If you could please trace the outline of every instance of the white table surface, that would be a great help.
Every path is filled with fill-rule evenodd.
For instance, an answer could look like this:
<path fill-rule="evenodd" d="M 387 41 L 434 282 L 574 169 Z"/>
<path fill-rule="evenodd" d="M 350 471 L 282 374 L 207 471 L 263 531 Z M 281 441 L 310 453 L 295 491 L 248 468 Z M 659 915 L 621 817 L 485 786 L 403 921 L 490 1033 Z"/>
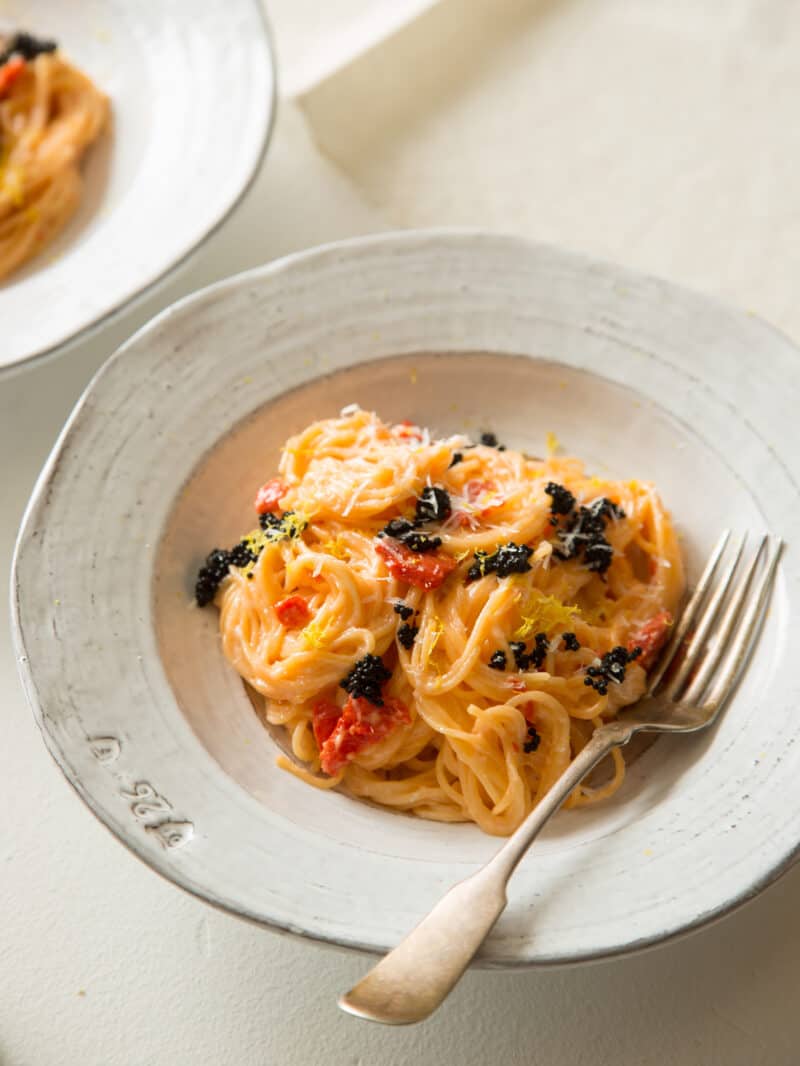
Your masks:
<path fill-rule="evenodd" d="M 214 911 L 159 879 L 123 848 L 83 807 L 45 751 L 18 683 L 5 614 L 0 612 L 0 706 L 3 716 L 0 775 L 4 814 L 0 846 L 0 1066 L 263 1066 L 372 1066 L 376 1064 L 546 1064 L 550 1066 L 676 1064 L 794 1066 L 800 1059 L 800 1014 L 795 1005 L 800 973 L 800 872 L 794 871 L 739 912 L 703 932 L 636 957 L 581 968 L 510 973 L 469 973 L 441 1011 L 423 1026 L 393 1031 L 340 1015 L 334 998 L 366 969 L 368 960 L 271 934 Z M 7 573 L 18 523 L 33 482 L 68 412 L 96 368 L 129 333 L 174 298 L 219 277 L 313 243 L 387 226 L 353 183 L 317 154 L 297 105 L 286 102 L 282 109 L 264 171 L 232 219 L 168 286 L 97 335 L 57 358 L 0 382 L 0 569 Z M 314 27 L 316 50 L 334 15 L 309 0 L 276 0 L 270 5 L 285 65 L 300 69 L 306 29 Z M 770 250 L 769 219 L 800 217 L 799 191 L 764 217 L 759 248 Z M 740 12 L 781 7 L 776 1 L 731 4 Z M 620 259 L 659 258 L 645 243 Z M 347 0 L 348 17 L 368 9 L 369 0 Z M 775 256 L 790 246 L 784 229 L 775 237 Z M 559 239 L 558 226 L 550 215 L 546 228 L 549 239 Z M 574 221 L 564 225 L 564 239 L 576 245 Z M 697 281 L 714 288 L 711 269 Z M 782 288 L 775 305 L 789 308 Z M 509 214 L 502 228 L 514 229 L 515 218 Z M 483 203 L 473 188 L 470 203 Z M 748 234 L 759 229 L 749 216 Z"/>

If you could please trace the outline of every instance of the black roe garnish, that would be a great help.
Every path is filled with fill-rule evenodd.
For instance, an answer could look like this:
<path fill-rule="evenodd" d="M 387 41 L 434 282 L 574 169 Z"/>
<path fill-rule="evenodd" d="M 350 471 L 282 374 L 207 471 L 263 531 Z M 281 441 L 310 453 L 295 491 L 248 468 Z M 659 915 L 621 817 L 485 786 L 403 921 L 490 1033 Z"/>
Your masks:
<path fill-rule="evenodd" d="M 507 659 L 506 654 L 503 650 L 498 650 L 491 655 L 488 664 L 490 668 L 497 670 L 503 671 L 506 669 Z"/>
<path fill-rule="evenodd" d="M 397 636 L 398 640 L 403 647 L 410 650 L 419 632 L 419 627 L 405 623 L 397 629 Z"/>
<path fill-rule="evenodd" d="M 31 61 L 41 54 L 54 52 L 57 48 L 56 41 L 39 39 L 26 32 L 20 32 L 15 35 L 0 55 L 0 66 L 4 64 L 14 55 L 18 55 L 27 61 Z"/>
<path fill-rule="evenodd" d="M 533 648 L 529 654 L 529 664 L 533 666 L 538 670 L 542 667 L 548 651 L 549 643 L 546 633 L 540 632 L 535 635 Z"/>
<path fill-rule="evenodd" d="M 616 646 L 601 658 L 598 665 L 592 665 L 587 668 L 584 684 L 595 689 L 601 695 L 606 695 L 609 683 L 621 684 L 625 678 L 627 665 L 642 654 L 642 649 L 638 646 L 630 651 L 623 646 Z"/>
<path fill-rule="evenodd" d="M 408 519 L 402 518 L 393 519 L 381 530 L 379 535 L 391 537 L 398 540 L 402 540 L 406 536 L 414 531 L 414 523 Z"/>
<path fill-rule="evenodd" d="M 493 432 L 483 432 L 480 437 L 480 443 L 485 446 L 496 448 L 498 447 L 498 438 Z"/>
<path fill-rule="evenodd" d="M 245 538 L 229 550 L 215 548 L 207 557 L 203 566 L 199 569 L 195 584 L 195 598 L 199 606 L 204 606 L 213 601 L 220 583 L 227 575 L 230 566 L 242 568 L 255 563 L 258 559 L 264 544 L 257 543 L 258 537 L 252 540 Z M 299 519 L 290 511 L 281 516 L 270 513 L 260 514 L 259 521 L 261 529 L 268 535 L 262 541 L 276 541 L 299 538 L 308 523 Z M 252 579 L 252 574 L 248 573 L 248 578 Z"/>
<path fill-rule="evenodd" d="M 400 542 L 416 553 L 422 553 L 434 550 L 442 544 L 441 538 L 422 533 L 416 531 L 415 523 L 406 518 L 397 518 L 391 520 L 377 535 L 390 537 Z"/>
<path fill-rule="evenodd" d="M 525 741 L 523 750 L 527 755 L 538 750 L 541 740 L 541 738 L 538 732 L 534 726 L 529 726 L 527 732 L 528 739 Z"/>
<path fill-rule="evenodd" d="M 550 481 L 545 487 L 545 493 L 551 497 L 550 511 L 553 516 L 570 514 L 574 509 L 576 501 L 574 495 L 564 486 Z"/>
<path fill-rule="evenodd" d="M 407 620 L 414 614 L 414 609 L 408 605 L 401 601 L 399 602 L 395 602 L 393 606 L 394 611 L 400 616 L 403 621 Z"/>
<path fill-rule="evenodd" d="M 474 560 L 467 573 L 467 582 L 472 581 L 494 572 L 500 577 L 506 577 L 513 573 L 523 573 L 531 570 L 529 559 L 534 550 L 528 546 L 510 542 L 500 546 L 490 555 L 482 551 L 475 551 Z"/>
<path fill-rule="evenodd" d="M 527 655 L 525 642 L 516 641 L 509 644 L 509 648 L 514 658 L 516 666 L 520 670 L 524 670 L 527 664 Z"/>
<path fill-rule="evenodd" d="M 562 634 L 563 642 L 566 650 L 573 651 L 577 651 L 580 649 L 580 645 L 574 632 L 566 632 Z"/>
<path fill-rule="evenodd" d="M 227 577 L 230 566 L 244 567 L 256 561 L 258 556 L 249 546 L 246 541 L 242 541 L 230 550 L 215 548 L 206 558 L 204 565 L 199 568 L 195 584 L 195 597 L 197 604 L 201 607 L 205 606 L 213 601 L 220 583 Z"/>
<path fill-rule="evenodd" d="M 276 541 L 287 539 L 297 539 L 307 526 L 307 522 L 297 519 L 294 511 L 288 511 L 280 516 L 270 512 L 263 513 L 259 517 L 259 524 L 262 530 L 269 534 L 268 539 Z"/>
<path fill-rule="evenodd" d="M 391 678 L 391 671 L 387 669 L 380 657 L 373 654 L 368 654 L 358 661 L 340 683 L 341 687 L 355 698 L 363 698 L 378 706 L 383 706 L 382 686 Z"/>
<path fill-rule="evenodd" d="M 426 486 L 416 502 L 415 520 L 417 525 L 429 522 L 441 522 L 449 518 L 452 512 L 452 508 L 449 494 L 445 489 L 435 486 Z"/>
<path fill-rule="evenodd" d="M 529 652 L 525 643 L 521 641 L 510 642 L 509 647 L 513 655 L 517 670 L 525 671 L 533 667 L 537 670 L 541 669 L 549 648 L 549 641 L 546 633 L 540 632 L 535 635 L 533 644 Z"/>
<path fill-rule="evenodd" d="M 463 461 L 463 452 L 457 451 L 452 454 L 452 458 L 448 468 L 451 468 Z"/>
<path fill-rule="evenodd" d="M 604 497 L 594 501 L 589 505 L 574 509 L 565 516 L 565 524 L 556 533 L 558 546 L 555 550 L 556 557 L 563 560 L 581 557 L 588 570 L 602 574 L 607 570 L 613 560 L 613 549 L 605 535 L 607 521 L 625 517 L 624 511 L 610 500 Z M 552 485 L 547 488 L 563 489 L 563 486 Z M 565 497 L 558 505 L 563 507 L 567 501 Z M 553 496 L 554 505 L 557 497 Z"/>
<path fill-rule="evenodd" d="M 437 536 L 431 536 L 425 533 L 415 532 L 411 532 L 401 538 L 401 542 L 413 552 L 418 553 L 424 553 L 432 551 L 441 546 L 442 542 L 441 538 Z"/>

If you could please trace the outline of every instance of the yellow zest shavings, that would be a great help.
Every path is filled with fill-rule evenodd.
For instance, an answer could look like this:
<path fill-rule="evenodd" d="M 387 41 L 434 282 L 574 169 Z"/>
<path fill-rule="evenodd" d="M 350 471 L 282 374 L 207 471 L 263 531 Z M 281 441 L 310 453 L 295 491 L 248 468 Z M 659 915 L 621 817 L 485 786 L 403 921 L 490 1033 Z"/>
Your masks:
<path fill-rule="evenodd" d="M 410 383 L 414 386 L 416 384 L 418 379 L 417 376 L 417 372 L 416 368 L 412 368 L 410 375 Z"/>
<path fill-rule="evenodd" d="M 577 606 L 565 604 L 553 596 L 546 596 L 536 590 L 532 590 L 523 605 L 521 623 L 514 635 L 515 640 L 525 639 L 535 633 L 544 632 L 549 636 L 557 627 L 571 625 L 573 616 L 580 613 Z"/>
<path fill-rule="evenodd" d="M 441 620 L 436 616 L 433 621 L 433 634 L 428 648 L 426 660 L 426 665 L 429 665 L 436 647 L 444 631 L 444 626 Z"/>
<path fill-rule="evenodd" d="M 545 440 L 548 457 L 556 454 L 561 445 L 559 439 L 553 431 L 547 431 Z"/>
<path fill-rule="evenodd" d="M 350 551 L 340 533 L 336 538 L 330 539 L 321 545 L 322 550 L 328 554 L 338 559 L 347 560 L 350 558 Z"/>
<path fill-rule="evenodd" d="M 310 622 L 301 632 L 301 636 L 304 641 L 310 648 L 318 649 L 326 646 L 331 642 L 327 630 L 327 625 L 315 619 Z"/>
<path fill-rule="evenodd" d="M 627 486 L 631 492 L 636 492 L 639 490 L 640 486 L 638 480 L 632 479 L 627 482 Z"/>
<path fill-rule="evenodd" d="M 471 554 L 472 554 L 471 549 L 466 549 L 458 553 L 454 557 L 457 563 L 461 562 Z"/>
<path fill-rule="evenodd" d="M 242 539 L 253 552 L 258 554 L 265 548 L 267 544 L 272 543 L 272 539 L 267 536 L 266 532 L 259 529 L 254 529 Z"/>
<path fill-rule="evenodd" d="M 300 511 L 285 512 L 282 520 L 282 524 L 286 535 L 291 539 L 298 538 L 308 526 L 311 517 Z M 276 539 L 274 535 L 272 539 Z"/>

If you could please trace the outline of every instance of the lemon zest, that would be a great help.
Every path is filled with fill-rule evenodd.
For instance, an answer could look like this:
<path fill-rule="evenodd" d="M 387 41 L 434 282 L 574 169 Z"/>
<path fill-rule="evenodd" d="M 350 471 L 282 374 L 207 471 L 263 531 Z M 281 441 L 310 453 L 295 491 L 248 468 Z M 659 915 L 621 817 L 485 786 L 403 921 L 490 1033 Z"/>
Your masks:
<path fill-rule="evenodd" d="M 549 636 L 558 626 L 569 626 L 572 622 L 573 616 L 580 613 L 579 608 L 575 605 L 564 604 L 554 596 L 546 596 L 536 590 L 531 590 L 521 612 L 521 623 L 514 634 L 514 639 L 525 639 L 534 633 L 543 632 Z"/>
<path fill-rule="evenodd" d="M 426 665 L 429 665 L 436 647 L 444 631 L 444 626 L 442 622 L 438 617 L 434 617 L 433 622 L 433 634 L 428 647 L 426 661 Z"/>
<path fill-rule="evenodd" d="M 338 559 L 347 560 L 351 557 L 349 549 L 345 543 L 341 534 L 338 534 L 335 538 L 330 539 L 321 545 L 323 551 Z"/>
<path fill-rule="evenodd" d="M 318 649 L 327 646 L 330 642 L 327 624 L 322 623 L 315 619 L 308 624 L 301 632 L 301 636 L 305 643 L 311 648 Z"/>

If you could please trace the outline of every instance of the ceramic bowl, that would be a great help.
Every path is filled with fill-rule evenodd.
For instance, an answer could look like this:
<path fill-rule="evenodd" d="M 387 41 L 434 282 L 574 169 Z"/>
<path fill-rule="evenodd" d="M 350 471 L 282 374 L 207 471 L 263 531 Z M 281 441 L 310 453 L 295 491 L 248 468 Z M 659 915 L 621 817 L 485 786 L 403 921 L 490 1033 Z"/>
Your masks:
<path fill-rule="evenodd" d="M 112 125 L 88 151 L 82 169 L 85 185 L 79 210 L 60 235 L 37 256 L 0 284 L 0 320 L 3 324 L 0 371 L 53 351 L 95 326 L 145 292 L 208 237 L 239 201 L 255 174 L 266 147 L 275 109 L 275 65 L 260 0 L 181 0 L 171 3 L 133 3 L 117 0 L 7 0 L 0 10 L 0 31 L 23 29 L 57 41 L 65 54 L 111 98 Z"/>
<path fill-rule="evenodd" d="M 306 424 L 356 402 L 390 420 L 409 418 L 440 434 L 491 427 L 508 445 L 540 452 L 548 432 L 600 474 L 655 480 L 681 531 L 690 577 L 723 527 L 773 531 L 789 544 L 757 651 L 718 728 L 697 737 L 661 738 L 633 764 L 622 789 L 605 805 L 558 814 L 512 878 L 509 907 L 484 945 L 479 962 L 499 966 L 576 961 L 630 951 L 697 927 L 749 898 L 793 861 L 800 837 L 799 682 L 790 664 L 799 636 L 800 445 L 793 380 L 799 352 L 766 324 L 678 287 L 546 246 L 478 233 L 427 232 L 377 236 L 308 251 L 228 280 L 179 302 L 140 331 L 100 370 L 69 420 L 38 482 L 20 533 L 13 582 L 16 643 L 24 684 L 48 748 L 91 810 L 155 870 L 210 902 L 263 924 L 341 945 L 383 951 L 396 943 L 452 884 L 490 858 L 498 842 L 473 826 L 432 823 L 311 788 L 275 766 L 278 743 L 258 720 L 241 682 L 221 655 L 215 611 L 191 606 L 195 571 L 211 546 L 233 542 L 252 524 L 252 493 L 276 468 L 281 442 Z"/>

